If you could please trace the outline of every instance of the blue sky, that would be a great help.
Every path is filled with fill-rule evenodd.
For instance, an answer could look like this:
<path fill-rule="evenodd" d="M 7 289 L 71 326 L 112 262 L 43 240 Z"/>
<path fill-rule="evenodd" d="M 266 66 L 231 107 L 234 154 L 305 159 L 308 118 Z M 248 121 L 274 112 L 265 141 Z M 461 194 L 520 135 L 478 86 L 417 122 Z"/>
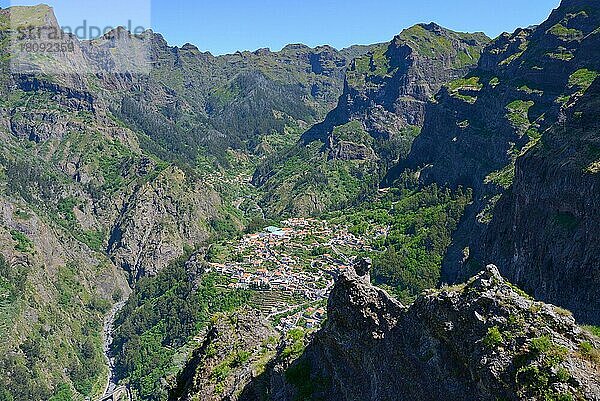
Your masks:
<path fill-rule="evenodd" d="M 45 3 L 53 6 L 61 25 L 79 26 L 84 19 L 99 27 L 124 25 L 131 19 L 135 25 L 151 26 L 155 31 L 162 33 L 171 45 L 183 45 L 186 41 L 215 54 L 229 53 L 239 50 L 253 50 L 263 47 L 279 50 L 287 43 L 304 43 L 312 46 L 327 44 L 340 48 L 353 44 L 363 44 L 387 41 L 403 29 L 419 22 L 436 22 L 443 26 L 460 31 L 482 31 L 493 37 L 505 31 L 542 22 L 558 4 L 560 0 L 279 0 L 169 0 L 46 0 Z M 12 4 L 24 5 L 37 4 L 41 0 L 0 0 L 2 8 Z"/>

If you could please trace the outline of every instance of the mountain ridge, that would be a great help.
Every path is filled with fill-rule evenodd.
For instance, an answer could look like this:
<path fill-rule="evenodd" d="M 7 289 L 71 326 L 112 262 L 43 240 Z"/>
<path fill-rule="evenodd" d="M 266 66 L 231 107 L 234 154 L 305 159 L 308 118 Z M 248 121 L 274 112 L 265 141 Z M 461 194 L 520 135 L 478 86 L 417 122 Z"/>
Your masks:
<path fill-rule="evenodd" d="M 406 155 L 414 138 L 419 133 L 423 120 L 423 107 L 443 83 L 466 74 L 475 63 L 483 46 L 489 39 L 482 34 L 464 34 L 445 29 L 436 24 L 418 24 L 405 30 L 390 42 L 376 47 L 368 54 L 353 61 L 346 75 L 344 90 L 336 108 L 329 113 L 323 122 L 313 126 L 303 134 L 298 144 L 282 155 L 269 159 L 255 171 L 253 183 L 266 191 L 264 206 L 279 213 L 310 215 L 350 205 L 375 191 L 382 176 L 400 159 Z M 286 166 L 286 159 L 299 158 L 308 162 L 306 166 Z M 342 186 L 353 188 L 344 195 Z M 339 199 L 331 200 L 333 194 Z M 311 176 L 306 170 L 315 172 Z"/>

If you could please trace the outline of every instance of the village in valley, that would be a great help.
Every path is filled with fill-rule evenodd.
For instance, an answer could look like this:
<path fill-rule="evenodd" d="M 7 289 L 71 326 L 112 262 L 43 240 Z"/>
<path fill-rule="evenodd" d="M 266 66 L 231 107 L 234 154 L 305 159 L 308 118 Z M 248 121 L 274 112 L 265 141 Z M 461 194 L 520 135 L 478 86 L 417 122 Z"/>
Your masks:
<path fill-rule="evenodd" d="M 327 221 L 301 218 L 294 218 L 280 222 L 281 227 L 269 226 L 261 232 L 245 235 L 241 239 L 220 244 L 211 250 L 207 268 L 211 271 L 227 278 L 229 288 L 252 290 L 253 294 L 251 304 L 269 317 L 280 331 L 287 331 L 298 326 L 309 329 L 318 328 L 326 317 L 326 302 L 337 274 L 347 268 L 352 262 L 351 251 L 356 249 L 369 250 L 365 243 L 365 239 L 350 233 L 346 227 L 330 226 Z"/>

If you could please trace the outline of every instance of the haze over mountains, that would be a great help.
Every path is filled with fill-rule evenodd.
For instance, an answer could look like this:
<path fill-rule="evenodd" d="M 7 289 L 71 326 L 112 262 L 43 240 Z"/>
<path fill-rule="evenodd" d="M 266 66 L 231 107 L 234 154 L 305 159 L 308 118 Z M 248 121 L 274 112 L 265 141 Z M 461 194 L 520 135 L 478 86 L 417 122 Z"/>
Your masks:
<path fill-rule="evenodd" d="M 146 32 L 142 39 L 113 32 L 92 45 L 70 38 L 74 52 L 27 60 L 27 73 L 17 73 L 11 45 L 16 21 L 35 26 L 58 26 L 52 10 L 46 6 L 0 9 L 0 338 L 0 401 L 99 399 L 118 384 L 125 400 L 440 400 L 600 400 L 598 372 L 599 279 L 600 75 L 600 5 L 596 1 L 564 0 L 544 23 L 491 39 L 480 33 L 456 33 L 433 23 L 411 26 L 387 43 L 343 49 L 289 45 L 278 53 L 265 49 L 215 57 L 190 45 L 170 47 L 158 33 Z M 148 74 L 118 72 L 143 54 L 149 60 Z M 327 304 L 295 281 L 300 275 L 331 295 Z M 323 270 L 333 277 L 321 283 Z M 345 233 L 332 240 L 332 230 Z"/>

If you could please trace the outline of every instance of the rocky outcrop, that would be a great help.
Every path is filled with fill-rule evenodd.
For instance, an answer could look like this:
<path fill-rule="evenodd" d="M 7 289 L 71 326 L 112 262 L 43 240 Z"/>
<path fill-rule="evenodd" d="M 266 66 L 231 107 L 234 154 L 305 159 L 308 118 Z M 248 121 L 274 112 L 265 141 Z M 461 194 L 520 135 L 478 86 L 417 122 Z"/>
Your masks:
<path fill-rule="evenodd" d="M 600 126 L 598 119 L 600 112 L 600 78 L 596 80 L 582 97 L 568 104 L 561 119 L 544 137 L 541 143 L 517 161 L 514 185 L 498 203 L 492 220 L 485 234 L 483 257 L 500 265 L 504 275 L 537 298 L 560 305 L 573 311 L 579 320 L 600 325 L 600 304 L 597 293 L 600 283 L 600 244 L 598 240 L 598 227 L 600 223 L 600 205 L 597 194 L 600 190 Z"/>
<path fill-rule="evenodd" d="M 413 305 L 405 307 L 369 283 L 368 274 L 361 276 L 352 269 L 340 276 L 330 297 L 326 326 L 317 334 L 297 364 L 307 363 L 313 385 L 310 396 L 303 392 L 304 399 L 373 401 L 390 400 L 462 400 L 469 401 L 574 399 L 587 400 L 600 400 L 600 381 L 598 351 L 600 341 L 577 326 L 572 316 L 554 306 L 536 302 L 504 280 L 495 266 L 490 266 L 464 285 L 429 291 L 419 297 Z M 294 399 L 283 397 L 274 399 Z"/>
<path fill-rule="evenodd" d="M 194 353 L 177 379 L 177 383 L 169 396 L 169 400 L 179 401 L 204 400 L 208 401 L 227 400 L 238 400 L 241 392 L 260 371 L 275 351 L 278 335 L 257 311 L 246 310 L 235 314 L 218 316 L 202 338 L 200 347 Z"/>
<path fill-rule="evenodd" d="M 217 193 L 210 189 L 188 179 L 183 171 L 174 167 L 166 170 L 155 180 L 147 183 L 137 189 L 123 207 L 111 233 L 108 245 L 108 254 L 115 263 L 129 273 L 132 284 L 143 276 L 154 275 L 174 260 L 182 256 L 186 247 L 192 249 L 207 239 L 209 234 L 206 224 L 217 215 L 221 201 Z"/>

